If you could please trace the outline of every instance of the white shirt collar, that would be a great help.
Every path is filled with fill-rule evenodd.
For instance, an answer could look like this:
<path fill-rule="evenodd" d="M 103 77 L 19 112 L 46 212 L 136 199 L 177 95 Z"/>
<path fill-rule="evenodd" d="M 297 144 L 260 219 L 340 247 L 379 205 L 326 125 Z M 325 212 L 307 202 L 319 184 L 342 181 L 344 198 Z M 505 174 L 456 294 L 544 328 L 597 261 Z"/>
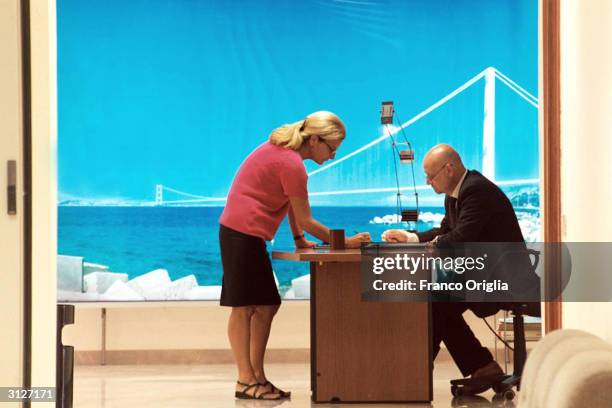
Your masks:
<path fill-rule="evenodd" d="M 454 189 L 450 195 L 452 197 L 456 199 L 458 199 L 459 192 L 462 185 L 466 176 L 468 171 L 466 169 L 465 171 L 459 182 L 457 184 Z"/>

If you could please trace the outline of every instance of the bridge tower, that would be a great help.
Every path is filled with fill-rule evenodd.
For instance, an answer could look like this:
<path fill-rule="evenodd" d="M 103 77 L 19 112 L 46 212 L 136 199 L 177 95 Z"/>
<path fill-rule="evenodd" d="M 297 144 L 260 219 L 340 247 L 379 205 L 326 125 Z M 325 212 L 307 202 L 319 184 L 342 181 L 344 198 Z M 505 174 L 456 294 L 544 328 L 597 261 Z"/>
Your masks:
<path fill-rule="evenodd" d="M 485 71 L 484 77 L 485 81 L 484 92 L 484 113 L 483 136 L 482 174 L 490 180 L 495 182 L 495 78 L 495 68 L 489 66 Z"/>
<path fill-rule="evenodd" d="M 163 205 L 163 185 L 159 184 L 157 184 L 156 187 L 155 200 L 155 204 L 156 206 Z"/>

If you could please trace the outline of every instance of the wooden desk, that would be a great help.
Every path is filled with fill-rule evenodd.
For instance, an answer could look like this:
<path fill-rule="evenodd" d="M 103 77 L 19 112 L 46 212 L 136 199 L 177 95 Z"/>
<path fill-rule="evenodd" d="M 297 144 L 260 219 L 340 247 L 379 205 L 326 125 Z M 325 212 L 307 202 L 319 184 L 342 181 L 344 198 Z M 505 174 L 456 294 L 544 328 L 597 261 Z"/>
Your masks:
<path fill-rule="evenodd" d="M 307 249 L 288 252 L 276 251 L 272 253 L 272 258 L 293 261 L 306 261 L 311 263 L 311 378 L 312 400 L 316 402 L 419 402 L 432 400 L 432 370 L 430 332 L 430 308 L 427 302 L 361 302 L 361 291 L 360 250 L 319 250 Z"/>

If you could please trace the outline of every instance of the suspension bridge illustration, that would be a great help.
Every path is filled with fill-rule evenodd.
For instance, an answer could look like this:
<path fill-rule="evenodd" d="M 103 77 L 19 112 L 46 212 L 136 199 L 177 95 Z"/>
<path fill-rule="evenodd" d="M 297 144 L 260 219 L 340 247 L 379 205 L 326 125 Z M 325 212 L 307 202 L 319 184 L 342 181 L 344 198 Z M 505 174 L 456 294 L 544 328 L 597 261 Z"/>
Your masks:
<path fill-rule="evenodd" d="M 375 146 L 414 124 L 445 104 L 481 80 L 484 80 L 484 113 L 482 139 L 483 149 L 481 171 L 488 178 L 500 186 L 526 185 L 539 183 L 539 179 L 520 179 L 496 181 L 495 172 L 495 116 L 496 80 L 498 80 L 535 109 L 539 109 L 539 100 L 533 95 L 494 67 L 488 67 L 430 106 L 399 126 L 345 155 L 309 173 L 309 177 L 324 172 L 357 155 Z M 161 184 L 156 184 L 154 206 L 192 205 L 203 204 L 212 205 L 225 202 L 227 197 L 208 197 L 178 190 Z M 319 191 L 311 192 L 309 196 L 326 196 L 375 193 L 393 193 L 398 191 L 397 187 L 381 187 L 379 188 L 349 189 L 330 191 Z M 164 200 L 165 192 L 177 195 L 182 199 L 174 200 Z M 431 188 L 427 185 L 417 185 L 416 190 L 425 190 Z M 400 187 L 400 190 L 412 190 L 413 186 L 408 187 Z"/>

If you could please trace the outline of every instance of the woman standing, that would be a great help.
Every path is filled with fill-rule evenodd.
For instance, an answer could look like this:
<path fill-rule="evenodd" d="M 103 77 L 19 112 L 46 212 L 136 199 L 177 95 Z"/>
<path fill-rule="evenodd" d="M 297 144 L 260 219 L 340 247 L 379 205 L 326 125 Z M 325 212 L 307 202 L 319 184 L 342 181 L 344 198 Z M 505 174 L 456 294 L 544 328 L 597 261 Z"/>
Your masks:
<path fill-rule="evenodd" d="M 297 248 L 313 247 L 314 243 L 305 238 L 304 231 L 323 241 L 330 241 L 330 230 L 312 217 L 308 198 L 306 170 L 303 161 L 309 159 L 321 164 L 333 158 L 345 137 L 345 126 L 337 116 L 330 112 L 320 111 L 309 115 L 306 119 L 279 127 L 271 133 L 268 141 L 257 148 L 246 158 L 235 177 L 227 199 L 226 206 L 221 216 L 219 237 L 224 274 L 220 305 L 232 307 L 228 327 L 228 335 L 238 370 L 238 378 L 235 394 L 237 398 L 252 399 L 272 399 L 289 398 L 291 393 L 282 391 L 269 382 L 264 371 L 264 356 L 273 318 L 279 308 L 281 301 L 275 282 L 265 240 L 272 240 L 283 218 L 287 215 Z M 368 233 L 361 233 L 346 239 L 346 248 L 358 248 L 362 242 L 371 240 Z"/>

